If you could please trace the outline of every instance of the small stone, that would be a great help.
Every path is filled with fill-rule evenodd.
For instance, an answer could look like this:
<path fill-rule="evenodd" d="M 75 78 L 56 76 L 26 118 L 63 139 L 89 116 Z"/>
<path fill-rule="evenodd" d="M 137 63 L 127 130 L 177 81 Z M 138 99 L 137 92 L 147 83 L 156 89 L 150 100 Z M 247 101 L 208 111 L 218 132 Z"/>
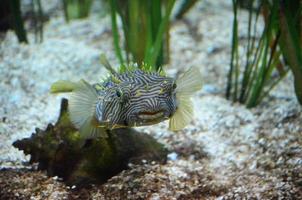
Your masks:
<path fill-rule="evenodd" d="M 167 155 L 168 159 L 169 160 L 173 161 L 177 160 L 178 156 L 178 154 L 174 152 L 171 153 Z"/>

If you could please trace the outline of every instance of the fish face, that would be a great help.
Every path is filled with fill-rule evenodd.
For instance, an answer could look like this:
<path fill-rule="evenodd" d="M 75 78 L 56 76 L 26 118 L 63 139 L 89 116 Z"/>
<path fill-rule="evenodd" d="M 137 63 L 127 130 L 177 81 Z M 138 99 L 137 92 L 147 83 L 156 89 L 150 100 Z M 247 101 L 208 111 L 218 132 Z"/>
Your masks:
<path fill-rule="evenodd" d="M 175 87 L 174 79 L 168 77 L 164 77 L 159 75 L 155 73 L 145 73 L 141 71 L 136 71 L 133 80 L 129 83 L 131 86 L 131 94 L 127 104 L 123 107 L 124 113 L 124 123 L 129 126 L 141 126 L 155 124 L 165 120 L 171 117 L 174 113 L 176 109 L 176 100 Z"/>
<path fill-rule="evenodd" d="M 138 70 L 130 74 L 125 74 L 118 78 L 123 81 L 120 83 L 107 89 L 106 95 L 101 95 L 104 97 L 99 104 L 102 108 L 102 116 L 98 116 L 99 121 L 108 121 L 112 126 L 117 125 L 118 127 L 123 126 L 127 126 L 131 127 L 136 126 L 141 126 L 155 124 L 168 119 L 175 113 L 177 106 L 175 88 L 176 90 L 176 85 L 174 79 L 161 76 L 156 73 L 148 73 Z"/>
<path fill-rule="evenodd" d="M 155 84 L 149 83 L 136 88 L 132 91 L 135 91 L 130 100 L 129 106 L 124 110 L 127 110 L 125 114 L 125 120 L 129 126 L 141 126 L 155 124 L 168 119 L 173 115 L 176 109 L 176 95 L 174 91 L 173 85 L 174 81 L 168 78 L 164 80 L 159 84 Z"/>

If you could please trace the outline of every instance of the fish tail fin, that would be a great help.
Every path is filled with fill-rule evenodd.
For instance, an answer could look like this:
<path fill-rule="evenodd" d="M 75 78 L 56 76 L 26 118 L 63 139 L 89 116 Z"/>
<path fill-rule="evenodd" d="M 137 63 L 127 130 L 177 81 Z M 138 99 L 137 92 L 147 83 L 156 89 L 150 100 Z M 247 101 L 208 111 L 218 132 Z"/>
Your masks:
<path fill-rule="evenodd" d="M 117 74 L 116 70 L 112 67 L 105 55 L 106 54 L 101 54 L 100 57 L 100 61 L 103 66 L 112 74 Z"/>
<path fill-rule="evenodd" d="M 78 83 L 73 82 L 64 80 L 60 80 L 58 81 L 57 81 L 51 85 L 50 92 L 53 93 L 61 93 L 72 92 L 78 85 Z"/>
<path fill-rule="evenodd" d="M 79 130 L 82 138 L 88 139 L 98 137 L 102 137 L 106 135 L 104 130 L 98 126 L 97 120 L 95 115 L 96 107 L 98 99 L 98 96 L 96 91 L 90 84 L 83 80 L 81 80 L 76 86 L 73 90 L 70 97 L 69 106 L 69 113 L 71 121 Z"/>
<path fill-rule="evenodd" d="M 196 67 L 192 67 L 186 72 L 178 79 L 176 81 L 177 88 L 176 89 L 176 99 L 178 104 L 177 107 L 176 111 L 174 114 L 170 119 L 169 124 L 169 129 L 173 131 L 179 130 L 183 128 L 188 124 L 190 123 L 193 118 L 193 107 L 192 102 L 190 99 L 192 95 L 196 92 L 201 89 L 202 85 L 202 80 L 200 72 Z"/>

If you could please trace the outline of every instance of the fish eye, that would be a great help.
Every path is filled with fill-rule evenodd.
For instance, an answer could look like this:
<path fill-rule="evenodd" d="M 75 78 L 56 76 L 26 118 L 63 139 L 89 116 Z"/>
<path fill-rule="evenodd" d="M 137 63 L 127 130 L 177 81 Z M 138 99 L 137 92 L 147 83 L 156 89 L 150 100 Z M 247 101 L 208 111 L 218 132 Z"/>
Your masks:
<path fill-rule="evenodd" d="M 116 97 L 118 97 L 120 103 L 124 103 L 128 102 L 129 96 L 129 90 L 128 92 L 127 88 L 116 88 L 115 93 Z"/>
<path fill-rule="evenodd" d="M 177 88 L 177 84 L 175 83 L 173 83 L 172 88 L 175 89 Z"/>
<path fill-rule="evenodd" d="M 117 89 L 116 91 L 116 95 L 117 97 L 121 97 L 123 95 L 123 91 L 122 93 L 121 89 Z"/>

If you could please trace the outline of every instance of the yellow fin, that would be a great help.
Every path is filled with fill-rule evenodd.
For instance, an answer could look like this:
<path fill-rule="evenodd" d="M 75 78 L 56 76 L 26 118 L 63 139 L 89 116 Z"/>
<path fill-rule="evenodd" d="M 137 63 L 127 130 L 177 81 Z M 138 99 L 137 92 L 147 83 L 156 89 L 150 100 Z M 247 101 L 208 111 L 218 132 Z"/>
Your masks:
<path fill-rule="evenodd" d="M 176 97 L 178 104 L 177 110 L 174 114 L 170 119 L 169 124 L 169 129 L 173 131 L 179 130 L 183 128 L 188 124 L 190 123 L 193 118 L 193 107 L 192 102 L 190 99 L 192 95 L 196 92 L 201 89 L 202 85 L 202 79 L 201 74 L 198 68 L 194 67 L 192 67 L 182 75 L 176 80 L 177 87 L 176 88 Z"/>
<path fill-rule="evenodd" d="M 95 116 L 96 105 L 98 100 L 98 96 L 96 91 L 90 84 L 83 80 L 81 80 L 74 89 L 70 97 L 69 106 L 69 112 L 71 121 L 80 131 L 81 137 L 86 138 L 84 139 L 99 137 L 104 135 L 106 133 L 100 128 L 98 126 Z"/>
<path fill-rule="evenodd" d="M 178 96 L 188 96 L 192 95 L 196 92 L 201 89 L 202 85 L 202 77 L 200 72 L 198 68 L 194 67 L 192 67 L 177 79 L 176 82 L 177 85 L 176 92 Z"/>
<path fill-rule="evenodd" d="M 103 137 L 103 138 L 107 137 L 107 136 L 106 132 L 104 128 L 102 128 L 91 121 L 90 120 L 88 117 L 87 119 L 79 129 L 81 137 L 81 138 L 86 139 L 91 139 L 99 137 Z"/>
<path fill-rule="evenodd" d="M 60 80 L 56 82 L 51 85 L 50 92 L 53 93 L 60 93 L 71 92 L 77 87 L 78 83 L 73 82 L 64 80 Z"/>
<path fill-rule="evenodd" d="M 184 128 L 186 125 L 190 123 L 193 117 L 193 106 L 191 100 L 188 98 L 178 98 L 178 107 L 176 111 L 172 117 L 170 118 L 169 125 L 169 129 L 173 131 L 176 131 Z"/>

